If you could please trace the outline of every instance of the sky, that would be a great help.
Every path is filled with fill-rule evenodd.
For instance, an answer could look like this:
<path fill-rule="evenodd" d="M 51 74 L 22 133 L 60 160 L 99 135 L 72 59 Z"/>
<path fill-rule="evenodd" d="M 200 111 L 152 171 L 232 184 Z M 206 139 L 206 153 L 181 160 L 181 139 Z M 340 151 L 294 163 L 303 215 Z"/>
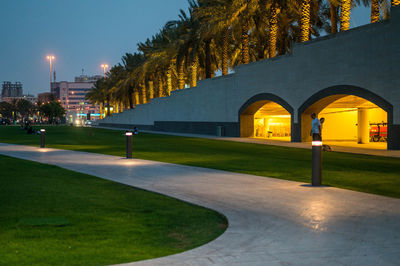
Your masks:
<path fill-rule="evenodd" d="M 52 53 L 56 58 L 53 64 L 57 81 L 73 81 L 74 77 L 82 74 L 82 68 L 86 75 L 103 74 L 101 64 L 106 63 L 111 66 L 120 62 L 123 55 L 128 52 L 132 53 L 136 51 L 136 44 L 150 37 L 159 31 L 167 21 L 178 19 L 179 9 L 187 10 L 187 0 L 0 0 L 0 34 L 1 38 L 0 51 L 0 81 L 22 82 L 24 94 L 36 94 L 49 91 L 49 63 L 45 56 Z M 369 22 L 369 10 L 365 8 L 358 8 L 352 11 L 351 27 L 359 26 Z"/>

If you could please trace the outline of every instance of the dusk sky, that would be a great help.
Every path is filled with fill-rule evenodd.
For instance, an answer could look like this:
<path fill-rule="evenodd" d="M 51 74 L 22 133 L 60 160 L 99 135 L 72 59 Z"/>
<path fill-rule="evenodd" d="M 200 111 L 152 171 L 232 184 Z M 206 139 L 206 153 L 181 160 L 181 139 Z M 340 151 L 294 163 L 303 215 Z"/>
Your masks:
<path fill-rule="evenodd" d="M 36 94 L 42 92 L 49 91 L 49 64 L 46 58 L 46 54 L 54 54 L 56 58 L 54 66 L 57 76 L 57 81 L 73 81 L 74 77 L 80 75 L 83 68 L 86 75 L 102 74 L 101 63 L 107 63 L 111 66 L 117 64 L 126 52 L 135 52 L 137 43 L 155 34 L 167 21 L 176 19 L 180 9 L 187 9 L 187 0 L 78 0 L 61 1 L 48 0 L 0 0 L 0 7 L 1 12 L 0 21 L 0 33 L 2 37 L 0 53 L 0 81 L 22 82 L 24 93 Z M 359 8 L 352 12 L 351 27 L 358 26 L 369 23 L 369 9 Z"/>

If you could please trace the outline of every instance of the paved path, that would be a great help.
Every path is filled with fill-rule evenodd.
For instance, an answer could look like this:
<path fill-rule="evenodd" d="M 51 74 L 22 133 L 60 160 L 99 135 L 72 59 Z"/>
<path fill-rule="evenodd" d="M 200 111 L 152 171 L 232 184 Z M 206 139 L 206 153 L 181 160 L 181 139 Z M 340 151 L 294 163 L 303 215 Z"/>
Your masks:
<path fill-rule="evenodd" d="M 311 143 L 303 142 L 293 142 L 270 139 L 253 138 L 233 137 L 220 137 L 208 135 L 194 134 L 185 133 L 163 132 L 159 131 L 139 130 L 142 132 L 157 134 L 162 134 L 169 135 L 190 137 L 229 141 L 260 144 L 269 145 L 289 147 L 298 148 L 311 149 Z M 371 143 L 371 145 L 365 144 L 357 144 L 353 142 L 326 141 L 325 143 L 331 145 L 332 151 L 339 152 L 361 154 L 378 156 L 391 157 L 395 157 L 400 158 L 400 150 L 386 150 L 385 145 L 375 145 L 378 148 L 370 148 L 375 146 L 374 144 L 384 144 L 382 143 Z M 114 130 L 132 130 L 125 128 L 103 127 L 95 127 Z"/>
<path fill-rule="evenodd" d="M 142 160 L 129 160 L 113 156 L 52 149 L 40 149 L 35 147 L 4 144 L 0 144 L 0 154 L 56 165 L 79 172 L 93 175 L 164 194 L 217 210 L 227 216 L 229 223 L 227 231 L 217 239 L 203 246 L 183 253 L 157 259 L 139 262 L 134 265 L 362 265 L 399 265 L 400 257 L 400 199 L 396 199 L 328 187 L 311 187 L 301 183 L 235 173 Z"/>

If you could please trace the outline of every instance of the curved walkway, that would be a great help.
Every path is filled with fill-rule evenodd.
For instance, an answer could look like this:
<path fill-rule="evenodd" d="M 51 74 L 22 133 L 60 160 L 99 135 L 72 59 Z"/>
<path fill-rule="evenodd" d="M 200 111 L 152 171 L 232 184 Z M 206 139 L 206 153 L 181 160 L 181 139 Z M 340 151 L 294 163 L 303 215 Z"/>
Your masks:
<path fill-rule="evenodd" d="M 227 216 L 229 223 L 227 231 L 217 239 L 203 246 L 180 254 L 136 263 L 133 265 L 316 265 L 398 265 L 400 258 L 400 199 L 390 198 L 329 187 L 311 187 L 302 183 L 235 173 L 142 160 L 128 160 L 119 157 L 97 154 L 5 144 L 0 144 L 0 154 L 60 166 L 64 168 L 112 180 L 133 186 L 157 192 L 217 210 Z"/>

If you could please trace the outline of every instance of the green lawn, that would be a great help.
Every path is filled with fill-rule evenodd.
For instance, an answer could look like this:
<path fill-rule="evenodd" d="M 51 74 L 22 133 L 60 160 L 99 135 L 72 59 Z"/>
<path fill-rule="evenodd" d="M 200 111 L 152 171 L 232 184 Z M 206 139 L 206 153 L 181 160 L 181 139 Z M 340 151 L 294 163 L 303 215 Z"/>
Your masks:
<path fill-rule="evenodd" d="M 134 138 L 134 157 L 138 158 L 218 169 L 304 182 L 310 182 L 311 170 L 311 150 L 225 141 L 142 133 Z M 323 184 L 360 191 L 395 197 L 400 197 L 400 159 L 344 153 L 330 152 L 323 154 Z M 68 127 L 47 127 L 47 146 L 50 147 L 124 156 L 125 150 L 125 137 L 122 131 L 118 131 L 101 129 Z M 0 142 L 14 143 L 39 146 L 39 136 L 31 136 L 27 135 L 17 127 L 2 127 L 0 129 Z"/>
<path fill-rule="evenodd" d="M 100 265 L 122 263 L 158 257 L 180 252 L 202 245 L 220 235 L 227 228 L 227 221 L 223 216 L 213 211 L 154 193 L 141 190 L 95 177 L 66 170 L 58 167 L 4 156 L 0 156 L 0 265 Z"/>

